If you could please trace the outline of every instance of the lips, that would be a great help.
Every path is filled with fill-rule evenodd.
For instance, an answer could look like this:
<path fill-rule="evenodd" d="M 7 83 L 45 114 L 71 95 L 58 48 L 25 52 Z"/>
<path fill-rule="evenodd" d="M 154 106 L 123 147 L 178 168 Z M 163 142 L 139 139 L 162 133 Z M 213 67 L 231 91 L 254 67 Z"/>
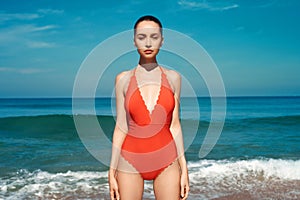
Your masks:
<path fill-rule="evenodd" d="M 144 51 L 144 53 L 149 54 L 150 54 L 154 51 L 152 50 L 148 49 Z"/>

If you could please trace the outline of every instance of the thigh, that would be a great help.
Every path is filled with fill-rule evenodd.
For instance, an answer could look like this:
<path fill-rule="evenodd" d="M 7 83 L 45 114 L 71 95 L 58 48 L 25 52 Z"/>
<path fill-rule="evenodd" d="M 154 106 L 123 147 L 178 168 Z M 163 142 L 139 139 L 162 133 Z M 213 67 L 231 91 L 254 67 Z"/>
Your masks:
<path fill-rule="evenodd" d="M 141 200 L 143 195 L 144 185 L 144 181 L 140 175 L 141 174 L 135 173 L 129 173 L 118 171 L 117 174 L 117 179 L 119 190 L 121 200 Z"/>
<path fill-rule="evenodd" d="M 180 198 L 180 169 L 178 161 L 175 161 L 175 162 L 166 168 L 154 181 L 154 190 L 156 198 L 156 200 L 179 200 Z"/>

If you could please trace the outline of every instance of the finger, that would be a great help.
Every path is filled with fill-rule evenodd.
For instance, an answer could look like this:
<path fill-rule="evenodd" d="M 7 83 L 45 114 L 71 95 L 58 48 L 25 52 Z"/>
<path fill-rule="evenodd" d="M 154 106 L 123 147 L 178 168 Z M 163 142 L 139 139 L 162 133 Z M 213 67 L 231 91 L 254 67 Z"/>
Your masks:
<path fill-rule="evenodd" d="M 116 189 L 115 194 L 116 200 L 120 200 L 120 197 L 118 189 L 117 191 Z"/>
<path fill-rule="evenodd" d="M 185 191 L 185 186 L 184 185 L 180 187 L 180 195 L 181 199 L 184 199 L 185 197 L 186 189 Z"/>
<path fill-rule="evenodd" d="M 111 200 L 114 200 L 115 199 L 115 195 L 113 190 L 110 191 L 110 196 Z"/>
<path fill-rule="evenodd" d="M 181 195 L 180 196 L 182 200 L 183 200 L 187 199 L 189 191 L 189 186 L 184 186 L 182 187 L 181 188 Z"/>
<path fill-rule="evenodd" d="M 183 199 L 184 200 L 186 200 L 188 196 L 188 191 L 186 191 L 185 196 Z"/>
<path fill-rule="evenodd" d="M 111 200 L 119 200 L 120 199 L 118 191 L 114 189 L 113 188 L 110 192 L 110 194 Z"/>
<path fill-rule="evenodd" d="M 189 192 L 190 189 L 189 186 L 186 186 L 185 197 L 185 199 L 187 199 Z"/>
<path fill-rule="evenodd" d="M 181 187 L 180 197 L 183 198 L 185 197 L 185 188 L 186 187 L 182 186 Z"/>

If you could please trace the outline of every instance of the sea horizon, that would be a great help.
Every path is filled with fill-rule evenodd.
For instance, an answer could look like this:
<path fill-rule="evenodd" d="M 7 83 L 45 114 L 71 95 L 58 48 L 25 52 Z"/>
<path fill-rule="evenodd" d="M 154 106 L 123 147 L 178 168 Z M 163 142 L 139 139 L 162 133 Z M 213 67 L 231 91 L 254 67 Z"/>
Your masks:
<path fill-rule="evenodd" d="M 291 97 L 300 97 L 300 94 L 295 94 L 297 95 L 235 95 L 217 96 L 213 96 L 215 98 L 258 98 L 263 97 L 261 98 L 276 97 L 280 98 Z M 75 97 L 65 96 L 22 96 L 24 97 L 16 96 L 8 96 L 4 97 L 0 97 L 0 99 L 71 99 Z M 96 99 L 103 98 L 113 98 L 110 96 L 98 96 L 94 97 L 76 97 L 79 98 L 98 98 Z M 198 99 L 199 98 L 212 98 L 212 96 L 203 95 L 204 96 L 197 96 Z M 181 98 L 195 98 L 196 96 L 181 96 Z"/>

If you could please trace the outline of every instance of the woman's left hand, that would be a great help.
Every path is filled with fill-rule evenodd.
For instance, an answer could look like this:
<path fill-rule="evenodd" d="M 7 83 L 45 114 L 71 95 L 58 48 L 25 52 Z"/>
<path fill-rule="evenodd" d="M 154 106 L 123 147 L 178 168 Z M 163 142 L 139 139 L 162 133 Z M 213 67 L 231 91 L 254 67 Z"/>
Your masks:
<path fill-rule="evenodd" d="M 183 200 L 187 199 L 189 191 L 189 183 L 188 170 L 186 168 L 181 171 L 180 186 L 180 196 L 182 200 Z"/>

